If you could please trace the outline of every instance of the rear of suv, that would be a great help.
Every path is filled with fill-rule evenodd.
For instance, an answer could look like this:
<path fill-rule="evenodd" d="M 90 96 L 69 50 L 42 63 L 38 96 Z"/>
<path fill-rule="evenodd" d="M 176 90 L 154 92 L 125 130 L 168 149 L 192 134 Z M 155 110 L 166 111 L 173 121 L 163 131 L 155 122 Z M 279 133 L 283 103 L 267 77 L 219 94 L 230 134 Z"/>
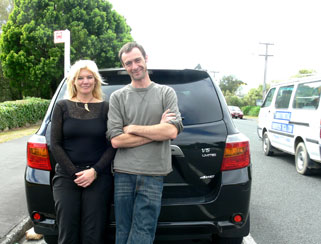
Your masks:
<path fill-rule="evenodd" d="M 249 234 L 250 223 L 249 210 L 251 187 L 251 171 L 249 141 L 247 137 L 238 131 L 234 125 L 224 98 L 218 86 L 206 71 L 198 70 L 178 70 L 150 69 L 149 73 L 152 80 L 160 84 L 165 84 L 173 87 L 177 94 L 179 108 L 183 119 L 184 131 L 171 143 L 173 171 L 165 178 L 161 212 L 158 222 L 156 240 L 210 239 L 212 243 L 242 243 L 243 237 Z M 57 243 L 57 229 L 52 191 L 52 179 L 54 175 L 55 162 L 50 149 L 50 132 L 52 111 L 57 101 L 66 97 L 66 83 L 64 79 L 59 86 L 53 98 L 40 128 L 29 140 L 27 146 L 27 164 L 25 174 L 25 186 L 28 210 L 36 232 L 43 234 L 47 243 Z M 112 92 L 131 82 L 126 70 L 120 69 L 104 69 L 99 71 L 107 84 L 102 87 L 107 101 Z M 115 227 L 114 216 L 112 207 L 110 228 L 112 234 Z"/>

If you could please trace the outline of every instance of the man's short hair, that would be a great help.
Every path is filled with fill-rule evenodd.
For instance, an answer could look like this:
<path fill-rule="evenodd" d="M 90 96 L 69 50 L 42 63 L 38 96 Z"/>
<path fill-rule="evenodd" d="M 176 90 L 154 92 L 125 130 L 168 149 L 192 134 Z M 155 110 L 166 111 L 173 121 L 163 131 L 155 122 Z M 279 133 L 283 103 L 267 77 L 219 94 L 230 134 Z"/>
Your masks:
<path fill-rule="evenodd" d="M 121 62 L 122 63 L 123 63 L 122 58 L 123 53 L 127 53 L 131 51 L 134 48 L 138 48 L 141 52 L 145 60 L 146 56 L 146 53 L 143 47 L 139 44 L 135 42 L 130 42 L 128 43 L 127 43 L 120 49 L 119 54 L 120 55 L 118 55 Z"/>

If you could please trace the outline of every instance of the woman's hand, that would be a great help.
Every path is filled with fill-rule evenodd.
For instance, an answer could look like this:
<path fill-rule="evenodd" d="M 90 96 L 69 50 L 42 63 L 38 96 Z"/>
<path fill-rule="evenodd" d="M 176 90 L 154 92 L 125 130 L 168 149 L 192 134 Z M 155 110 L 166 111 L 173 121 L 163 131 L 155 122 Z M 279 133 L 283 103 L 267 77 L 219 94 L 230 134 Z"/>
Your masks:
<path fill-rule="evenodd" d="M 74 175 L 76 175 L 76 179 L 74 181 L 78 186 L 86 188 L 87 187 L 92 184 L 92 183 L 96 178 L 96 172 L 94 168 L 90 168 L 79 172 Z"/>

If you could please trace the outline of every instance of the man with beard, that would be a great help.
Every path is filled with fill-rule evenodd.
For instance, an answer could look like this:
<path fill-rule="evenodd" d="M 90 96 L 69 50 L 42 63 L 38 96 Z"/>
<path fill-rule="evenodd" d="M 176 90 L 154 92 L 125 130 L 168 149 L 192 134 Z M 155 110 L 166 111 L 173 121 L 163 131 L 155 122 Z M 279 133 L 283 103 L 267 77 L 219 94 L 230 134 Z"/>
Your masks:
<path fill-rule="evenodd" d="M 131 83 L 111 95 L 110 99 L 108 119 L 108 135 L 114 148 L 118 149 L 114 160 L 115 192 L 114 196 L 116 224 L 116 244 L 127 244 L 131 243 L 152 244 L 155 237 L 157 222 L 160 211 L 163 186 L 163 178 L 172 171 L 170 144 L 170 140 L 176 138 L 183 128 L 181 117 L 177 103 L 177 97 L 174 90 L 170 87 L 158 84 L 150 80 L 146 65 L 148 58 L 143 47 L 135 42 L 131 42 L 124 45 L 119 52 L 119 58 L 131 78 Z"/>

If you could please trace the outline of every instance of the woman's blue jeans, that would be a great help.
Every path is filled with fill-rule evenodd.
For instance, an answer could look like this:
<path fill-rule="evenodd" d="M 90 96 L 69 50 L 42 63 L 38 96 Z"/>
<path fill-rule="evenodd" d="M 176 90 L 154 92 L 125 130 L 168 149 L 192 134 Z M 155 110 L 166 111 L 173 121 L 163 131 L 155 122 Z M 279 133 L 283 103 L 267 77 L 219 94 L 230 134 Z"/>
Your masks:
<path fill-rule="evenodd" d="M 163 185 L 163 176 L 154 176 L 136 175 L 121 173 L 115 173 L 114 181 L 115 189 L 114 195 L 116 224 L 116 244 L 152 244 L 155 237 L 157 222 L 161 208 L 161 204 Z"/>

